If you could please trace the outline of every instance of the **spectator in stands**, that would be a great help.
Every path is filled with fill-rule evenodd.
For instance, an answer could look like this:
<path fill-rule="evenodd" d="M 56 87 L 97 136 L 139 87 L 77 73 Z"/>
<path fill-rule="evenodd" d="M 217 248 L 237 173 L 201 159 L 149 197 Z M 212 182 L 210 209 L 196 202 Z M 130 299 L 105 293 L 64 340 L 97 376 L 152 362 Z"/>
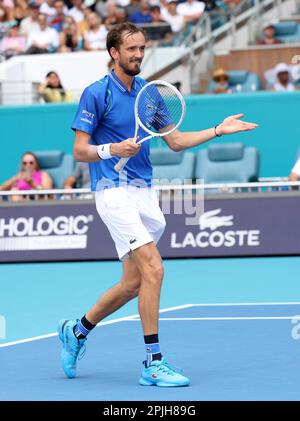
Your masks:
<path fill-rule="evenodd" d="M 161 10 L 160 6 L 156 5 L 154 5 L 150 7 L 151 21 L 153 23 L 159 24 L 160 23 L 165 23 L 165 21 L 162 16 L 161 14 Z"/>
<path fill-rule="evenodd" d="M 27 47 L 26 54 L 38 54 L 54 52 L 58 48 L 59 44 L 59 39 L 57 31 L 54 29 L 49 27 L 47 21 L 47 17 L 40 13 L 38 16 L 39 29 L 35 31 L 29 33 L 27 41 Z"/>
<path fill-rule="evenodd" d="M 194 0 L 188 0 L 184 2 L 177 5 L 177 13 L 185 17 L 189 17 L 190 21 L 195 22 L 197 22 L 200 18 L 204 12 L 205 8 L 205 3 L 200 1 Z"/>
<path fill-rule="evenodd" d="M 84 41 L 84 50 L 90 51 L 105 50 L 106 48 L 106 40 L 107 30 L 101 21 L 100 17 L 94 12 L 91 12 L 87 18 L 88 28 L 83 37 Z"/>
<path fill-rule="evenodd" d="M 291 71 L 290 67 L 285 63 L 280 63 L 276 65 L 274 69 L 272 69 L 268 70 L 265 74 L 267 80 L 273 80 L 275 79 L 274 83 L 271 85 L 270 89 L 271 91 L 284 92 L 289 92 L 298 90 L 298 88 L 292 80 Z"/>
<path fill-rule="evenodd" d="M 25 52 L 26 40 L 24 36 L 19 34 L 19 22 L 15 21 L 11 25 L 7 33 L 0 42 L 0 53 L 3 54 L 6 59 L 10 58 L 15 55 Z"/>
<path fill-rule="evenodd" d="M 130 0 L 117 0 L 117 5 L 120 7 L 124 8 L 130 4 Z M 153 0 L 155 1 L 157 0 Z"/>
<path fill-rule="evenodd" d="M 63 28 L 63 26 L 65 15 L 65 6 L 63 0 L 55 0 L 54 3 L 55 15 L 51 17 L 49 25 L 53 28 L 56 29 L 57 32 L 61 32 Z"/>
<path fill-rule="evenodd" d="M 150 6 L 150 12 L 152 21 L 151 26 L 147 26 L 145 29 L 147 40 L 147 47 L 158 43 L 161 45 L 166 45 L 164 44 L 170 45 L 172 40 L 173 36 L 172 30 L 170 24 L 165 21 L 162 17 L 160 8 L 158 5 Z"/>
<path fill-rule="evenodd" d="M 4 8 L 11 10 L 15 9 L 14 8 L 14 1 L 12 0 L 1 0 L 1 4 L 2 4 Z"/>
<path fill-rule="evenodd" d="M 39 164 L 37 158 L 33 152 L 27 152 L 22 155 L 21 162 L 21 167 L 19 172 L 14 176 L 5 182 L 0 186 L 0 190 L 5 191 L 9 190 L 14 191 L 39 190 L 42 189 L 51 189 L 53 185 L 52 180 L 48 173 L 40 170 Z M 16 195 L 12 197 L 12 200 L 17 201 L 23 199 L 23 196 Z"/>
<path fill-rule="evenodd" d="M 76 165 L 74 170 L 72 174 L 65 180 L 64 185 L 64 189 L 81 188 L 90 188 L 90 182 L 89 167 L 87 163 L 83 162 L 76 162 Z"/>
<path fill-rule="evenodd" d="M 229 76 L 223 68 L 217 68 L 213 73 L 212 79 L 216 84 L 216 85 L 215 89 L 210 93 L 215 94 L 222 94 L 229 93 L 231 92 L 229 88 Z"/>
<path fill-rule="evenodd" d="M 69 10 L 73 7 L 72 0 L 64 0 L 64 2 L 68 10 Z"/>
<path fill-rule="evenodd" d="M 125 7 L 125 11 L 126 9 L 127 16 L 132 16 L 132 15 L 140 10 L 140 0 L 130 0 L 130 3 L 126 6 Z"/>
<path fill-rule="evenodd" d="M 31 1 L 28 5 L 28 16 L 24 18 L 21 22 L 20 27 L 20 33 L 26 36 L 28 36 L 30 32 L 38 31 L 40 27 L 39 26 L 38 20 L 39 12 L 39 7 L 40 7 L 37 2 Z"/>
<path fill-rule="evenodd" d="M 60 42 L 58 51 L 63 53 L 75 51 L 80 48 L 81 41 L 81 37 L 80 37 L 77 25 L 72 16 L 65 16 L 63 24 L 62 30 L 59 35 L 59 40 Z"/>
<path fill-rule="evenodd" d="M 7 11 L 5 7 L 0 3 L 0 29 L 2 32 L 2 25 L 5 23 L 7 23 L 8 19 Z"/>
<path fill-rule="evenodd" d="M 270 24 L 266 25 L 263 30 L 264 37 L 263 39 L 259 39 L 257 42 L 258 45 L 269 45 L 280 44 L 281 42 L 280 40 L 275 38 L 275 29 L 274 25 Z"/>
<path fill-rule="evenodd" d="M 140 3 L 140 9 L 136 12 L 129 16 L 129 21 L 136 24 L 140 24 L 151 23 L 152 21 L 152 17 L 151 17 L 149 1 L 147 0 L 141 0 Z"/>
<path fill-rule="evenodd" d="M 78 22 L 77 21 L 77 25 L 80 36 L 83 36 L 84 32 L 86 32 L 88 29 L 87 19 L 90 13 L 91 15 L 92 11 L 90 8 L 85 8 L 83 12 L 84 16 L 84 19 L 82 21 Z"/>
<path fill-rule="evenodd" d="M 96 5 L 95 3 L 94 11 L 103 19 L 105 19 L 107 15 L 107 10 L 106 8 L 107 2 L 106 2 L 103 0 L 96 0 Z"/>
<path fill-rule="evenodd" d="M 96 3 L 95 10 L 100 17 L 104 20 L 105 19 L 109 16 L 115 16 L 117 7 L 117 4 L 115 0 L 108 0 L 105 2 L 102 0 Z"/>
<path fill-rule="evenodd" d="M 69 10 L 68 14 L 73 17 L 75 21 L 77 24 L 83 21 L 84 21 L 85 16 L 84 15 L 85 6 L 83 0 L 72 0 L 73 7 Z"/>
<path fill-rule="evenodd" d="M 184 30 L 187 19 L 187 17 L 185 17 L 177 12 L 177 1 L 175 0 L 167 0 L 166 7 L 162 8 L 161 13 L 163 18 L 171 27 L 173 33 L 179 33 Z"/>
<path fill-rule="evenodd" d="M 211 11 L 215 9 L 218 9 L 218 4 L 217 6 L 218 1 L 216 0 L 205 0 L 205 11 Z"/>
<path fill-rule="evenodd" d="M 111 26 L 116 24 L 117 22 L 117 5 L 115 0 L 108 0 L 106 4 L 105 11 L 105 16 L 104 23 L 106 28 L 109 29 Z"/>
<path fill-rule="evenodd" d="M 14 0 L 14 19 L 18 21 L 20 23 L 27 15 L 27 10 L 28 4 L 27 6 L 27 1 L 23 0 Z"/>
<path fill-rule="evenodd" d="M 40 5 L 40 13 L 44 14 L 47 18 L 48 22 L 50 22 L 51 18 L 55 16 L 56 12 L 54 5 L 55 0 L 43 0 L 41 3 L 40 0 L 37 0 L 37 1 Z"/>
<path fill-rule="evenodd" d="M 0 4 L 0 39 L 5 35 L 9 28 L 10 24 L 10 19 L 13 20 L 13 14 L 10 15 L 8 9 L 4 7 L 4 6 Z"/>
<path fill-rule="evenodd" d="M 38 92 L 44 100 L 45 102 L 49 103 L 49 102 L 53 103 L 66 102 L 73 102 L 74 100 L 72 93 L 64 88 L 57 73 L 53 71 L 47 73 L 45 81 L 38 86 Z"/>
<path fill-rule="evenodd" d="M 116 20 L 116 24 L 123 23 L 127 22 L 128 21 L 128 17 L 125 9 L 120 7 L 119 6 L 116 10 L 116 15 L 115 13 Z"/>

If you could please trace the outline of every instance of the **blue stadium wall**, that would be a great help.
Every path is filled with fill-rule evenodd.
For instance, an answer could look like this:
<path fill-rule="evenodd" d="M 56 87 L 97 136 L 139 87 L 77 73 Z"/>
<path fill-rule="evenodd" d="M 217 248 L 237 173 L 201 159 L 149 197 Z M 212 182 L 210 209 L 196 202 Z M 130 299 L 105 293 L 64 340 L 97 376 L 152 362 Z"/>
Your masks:
<path fill-rule="evenodd" d="M 260 176 L 284 176 L 288 174 L 295 160 L 297 150 L 300 145 L 300 92 L 290 93 L 270 93 L 261 92 L 257 93 L 232 95 L 198 95 L 186 97 L 187 107 L 187 114 L 181 130 L 199 130 L 210 127 L 223 120 L 226 116 L 243 112 L 247 121 L 252 121 L 259 124 L 259 128 L 253 132 L 238 134 L 215 140 L 219 142 L 235 142 L 240 141 L 259 149 L 261 157 L 261 167 Z M 18 169 L 20 157 L 24 151 L 33 150 L 61 149 L 68 153 L 72 153 L 73 135 L 70 127 L 77 105 L 73 104 L 43 104 L 43 105 L 21 106 L 6 106 L 0 107 L 0 142 L 1 146 L 0 161 L 0 183 L 14 174 Z"/>

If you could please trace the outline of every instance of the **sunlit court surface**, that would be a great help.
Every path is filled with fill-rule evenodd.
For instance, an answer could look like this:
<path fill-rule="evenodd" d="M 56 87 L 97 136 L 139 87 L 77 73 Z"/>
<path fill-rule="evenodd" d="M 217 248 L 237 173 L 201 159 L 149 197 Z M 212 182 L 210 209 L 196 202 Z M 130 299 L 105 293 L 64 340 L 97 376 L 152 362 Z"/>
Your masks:
<path fill-rule="evenodd" d="M 166 350 L 168 359 L 184 369 L 191 379 L 191 386 L 184 388 L 174 388 L 140 387 L 138 383 L 143 355 L 142 333 L 135 301 L 96 328 L 87 341 L 86 355 L 78 362 L 78 379 L 66 379 L 59 364 L 61 344 L 55 332 L 57 320 L 63 317 L 72 317 L 89 305 L 94 294 L 101 293 L 110 283 L 120 270 L 118 263 L 70 263 L 2 265 L 1 270 L 5 279 L 11 280 L 3 286 L 0 301 L 6 320 L 6 339 L 1 339 L 1 367 L 0 400 L 41 401 L 121 401 L 133 400 L 148 401 L 192 401 L 297 400 L 300 382 L 297 368 L 300 342 L 300 291 L 297 278 L 300 262 L 298 257 L 287 258 L 217 259 L 169 260 L 165 262 L 166 276 L 162 294 L 160 321 L 162 349 Z M 91 278 L 79 298 L 77 293 L 82 273 Z"/>

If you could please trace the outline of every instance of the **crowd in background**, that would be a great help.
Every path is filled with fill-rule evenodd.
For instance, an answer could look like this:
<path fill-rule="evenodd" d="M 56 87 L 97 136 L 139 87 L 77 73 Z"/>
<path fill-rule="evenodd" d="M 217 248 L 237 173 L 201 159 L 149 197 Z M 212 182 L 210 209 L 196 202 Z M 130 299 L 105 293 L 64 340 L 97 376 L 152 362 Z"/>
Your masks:
<path fill-rule="evenodd" d="M 300 90 L 299 81 L 299 66 L 292 66 L 285 63 L 278 63 L 276 66 L 270 69 L 265 72 L 266 90 L 276 92 L 291 92 Z M 213 71 L 212 78 L 214 86 L 210 93 L 213 94 L 229 94 L 242 92 L 242 84 L 230 85 L 230 72 L 228 72 L 222 68 L 218 68 Z M 252 90 L 254 91 L 257 89 L 255 85 Z"/>
<path fill-rule="evenodd" d="M 87 51 L 104 50 L 107 32 L 113 24 L 129 21 L 141 25 L 155 25 L 164 24 L 169 28 L 163 32 L 152 31 L 154 41 L 159 35 L 171 42 L 173 36 L 185 30 L 186 25 L 195 23 L 206 10 L 220 9 L 222 5 L 236 5 L 241 0 L 206 0 L 202 1 L 194 0 L 79 0 L 0 0 L 0 54 L 6 58 L 19 54 L 29 54 L 59 52 L 69 52 L 83 50 Z"/>

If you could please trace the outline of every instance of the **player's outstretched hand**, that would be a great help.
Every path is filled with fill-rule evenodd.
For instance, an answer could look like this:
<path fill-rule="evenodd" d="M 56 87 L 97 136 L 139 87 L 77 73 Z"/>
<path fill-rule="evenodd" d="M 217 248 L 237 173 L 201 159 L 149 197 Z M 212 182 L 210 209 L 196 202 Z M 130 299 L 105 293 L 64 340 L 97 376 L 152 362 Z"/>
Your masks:
<path fill-rule="evenodd" d="M 124 158 L 131 157 L 135 155 L 140 151 L 141 145 L 138 144 L 133 141 L 135 139 L 131 138 L 130 138 L 118 143 L 112 143 L 110 149 L 111 155 L 116 156 L 118 156 Z"/>
<path fill-rule="evenodd" d="M 252 130 L 258 127 L 258 125 L 254 123 L 246 122 L 239 119 L 245 115 L 241 113 L 242 114 L 233 115 L 226 118 L 225 118 L 223 122 L 216 127 L 216 130 L 219 135 L 231 134 L 239 132 Z"/>

